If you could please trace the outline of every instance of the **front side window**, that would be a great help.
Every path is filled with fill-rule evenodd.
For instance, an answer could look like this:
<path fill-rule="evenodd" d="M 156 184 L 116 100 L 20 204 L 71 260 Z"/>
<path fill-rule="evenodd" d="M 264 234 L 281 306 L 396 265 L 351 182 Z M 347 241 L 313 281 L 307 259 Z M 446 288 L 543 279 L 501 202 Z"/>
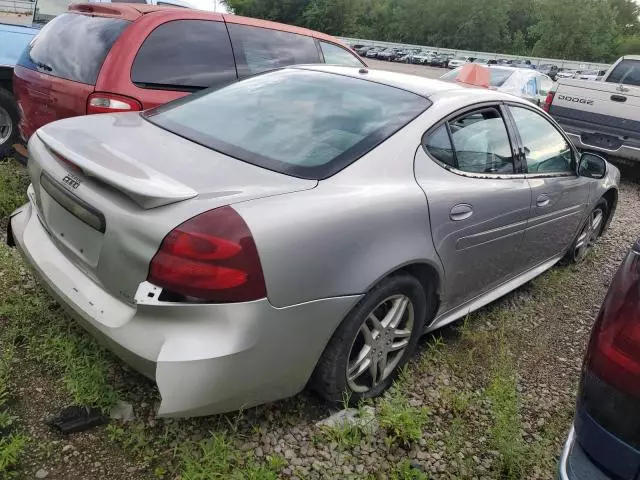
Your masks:
<path fill-rule="evenodd" d="M 550 174 L 561 173 L 573 173 L 573 153 L 570 145 L 552 124 L 541 115 L 525 108 L 511 106 L 509 108 L 514 119 L 520 135 L 526 159 L 528 173 L 546 173 Z"/>
<path fill-rule="evenodd" d="M 335 65 L 362 67 L 364 64 L 352 53 L 336 45 L 321 41 L 320 43 L 323 54 L 324 55 L 325 63 Z"/>
<path fill-rule="evenodd" d="M 244 80 L 220 89 L 206 91 L 149 111 L 143 116 L 158 126 L 221 153 L 264 168 L 297 177 L 317 180 L 327 178 L 358 159 L 392 135 L 429 107 L 430 100 L 404 90 L 372 82 L 340 75 L 301 69 L 283 69 Z"/>
<path fill-rule="evenodd" d="M 605 81 L 615 83 L 620 83 L 630 85 L 640 86 L 640 61 L 628 59 L 629 60 L 622 60 L 614 69 Z"/>
<path fill-rule="evenodd" d="M 176 20 L 160 25 L 149 35 L 140 48 L 133 63 L 131 74 L 131 81 L 142 88 L 169 88 L 188 91 L 213 86 L 221 86 L 236 80 L 236 70 L 231 46 L 224 22 L 197 20 Z"/>
<path fill-rule="evenodd" d="M 505 174 L 514 173 L 514 163 L 511 146 L 504 122 L 498 110 L 494 108 L 488 108 L 467 114 L 449 121 L 447 131 L 447 125 L 443 125 L 427 138 L 425 142 L 425 147 L 430 154 L 442 162 L 464 172 L 476 173 Z"/>
<path fill-rule="evenodd" d="M 306 36 L 283 31 L 229 23 L 228 30 L 236 57 L 239 77 L 245 77 L 266 71 L 296 64 L 321 63 L 320 55 L 313 38 Z"/>

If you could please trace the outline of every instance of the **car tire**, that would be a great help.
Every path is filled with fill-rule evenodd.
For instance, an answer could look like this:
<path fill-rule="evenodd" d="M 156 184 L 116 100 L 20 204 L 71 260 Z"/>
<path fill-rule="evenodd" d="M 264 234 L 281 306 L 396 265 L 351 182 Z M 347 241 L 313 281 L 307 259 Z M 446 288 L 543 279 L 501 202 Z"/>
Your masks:
<path fill-rule="evenodd" d="M 17 103 L 9 91 L 0 88 L 0 159 L 4 158 L 13 152 L 13 144 L 17 141 L 18 135 L 18 120 L 19 120 Z"/>
<path fill-rule="evenodd" d="M 570 248 L 565 256 L 565 260 L 574 263 L 579 263 L 584 260 L 601 234 L 607 222 L 610 210 L 607 202 L 603 197 L 597 203 L 583 223 L 576 237 L 572 243 Z"/>
<path fill-rule="evenodd" d="M 376 397 L 386 390 L 393 382 L 402 368 L 413 353 L 424 328 L 428 301 L 423 285 L 414 277 L 404 273 L 391 276 L 383 280 L 364 296 L 338 327 L 326 347 L 312 377 L 311 387 L 331 404 L 340 405 L 346 402 L 350 405 L 357 405 L 362 399 Z M 374 364 L 376 372 L 380 372 L 383 365 L 382 355 L 386 355 L 381 375 L 372 371 Z M 401 311 L 403 304 L 406 304 L 401 316 L 393 314 Z"/>

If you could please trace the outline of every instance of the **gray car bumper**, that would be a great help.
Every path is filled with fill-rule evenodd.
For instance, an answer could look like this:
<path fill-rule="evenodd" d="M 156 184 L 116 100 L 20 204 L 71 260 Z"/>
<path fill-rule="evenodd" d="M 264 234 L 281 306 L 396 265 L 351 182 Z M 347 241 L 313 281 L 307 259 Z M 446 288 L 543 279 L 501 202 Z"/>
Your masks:
<path fill-rule="evenodd" d="M 125 303 L 112 295 L 87 276 L 57 248 L 44 228 L 30 203 L 13 213 L 11 220 L 11 233 L 16 245 L 34 269 L 46 288 L 66 310 L 104 345 L 136 369 L 156 380 L 162 399 L 158 414 L 162 416 L 190 416 L 205 415 L 234 410 L 291 396 L 303 389 L 334 329 L 358 300 L 358 295 L 318 300 L 283 308 L 274 308 L 266 298 L 252 302 L 229 304 L 183 304 L 140 299 L 136 304 Z M 140 286 L 143 292 L 151 286 L 145 282 Z"/>
<path fill-rule="evenodd" d="M 559 463 L 558 476 L 558 480 L 611 480 L 611 478 L 602 472 L 589 458 L 576 441 L 574 428 L 572 427 L 565 443 Z"/>
<path fill-rule="evenodd" d="M 575 146 L 580 149 L 601 152 L 611 157 L 624 159 L 633 162 L 640 162 L 640 147 L 628 145 L 624 143 L 618 148 L 606 148 L 588 143 L 584 142 L 582 134 L 595 134 L 600 133 L 595 130 L 584 130 L 579 131 L 574 127 L 562 125 L 565 131 Z"/>

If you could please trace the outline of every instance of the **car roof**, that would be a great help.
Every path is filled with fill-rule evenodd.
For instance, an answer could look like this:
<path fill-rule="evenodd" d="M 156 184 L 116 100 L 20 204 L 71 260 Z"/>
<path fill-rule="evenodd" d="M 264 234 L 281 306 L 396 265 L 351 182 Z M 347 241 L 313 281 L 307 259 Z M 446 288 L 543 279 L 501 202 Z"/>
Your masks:
<path fill-rule="evenodd" d="M 192 16 L 195 12 L 202 19 L 212 18 L 219 21 L 223 19 L 228 23 L 234 23 L 294 33 L 311 37 L 343 45 L 339 40 L 332 36 L 308 29 L 275 22 L 230 14 L 224 14 L 202 10 L 190 9 L 178 6 L 162 5 L 154 5 L 131 3 L 74 3 L 69 6 L 68 11 L 121 18 L 130 21 L 134 21 L 144 15 L 159 13 L 166 15 L 173 15 L 180 17 L 187 15 Z"/>
<path fill-rule="evenodd" d="M 408 74 L 365 68 L 344 67 L 319 64 L 317 65 L 302 65 L 286 67 L 288 69 L 300 69 L 331 73 L 360 79 L 364 81 L 370 81 L 411 92 L 426 98 L 453 96 L 463 95 L 477 101 L 513 99 L 511 95 L 484 88 L 472 89 L 456 83 L 422 77 Z"/>

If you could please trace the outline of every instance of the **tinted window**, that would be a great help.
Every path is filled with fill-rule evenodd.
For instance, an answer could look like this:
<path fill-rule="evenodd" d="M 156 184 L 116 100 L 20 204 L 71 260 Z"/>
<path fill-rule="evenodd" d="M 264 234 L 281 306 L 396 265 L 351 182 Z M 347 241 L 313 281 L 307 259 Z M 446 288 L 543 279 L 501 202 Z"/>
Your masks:
<path fill-rule="evenodd" d="M 623 60 L 614 69 L 606 80 L 607 82 L 628 84 L 631 85 L 640 86 L 640 61 L 636 60 Z"/>
<path fill-rule="evenodd" d="M 441 162 L 452 167 L 456 167 L 455 157 L 454 155 L 450 137 L 446 125 L 443 125 L 425 139 L 424 146 L 429 154 Z"/>
<path fill-rule="evenodd" d="M 47 74 L 87 84 L 95 84 L 100 69 L 111 47 L 130 22 L 124 20 L 67 13 L 58 16 L 42 28 L 39 34 L 33 39 L 20 58 L 19 65 Z"/>
<path fill-rule="evenodd" d="M 524 148 L 529 173 L 572 173 L 572 151 L 569 144 L 550 122 L 540 115 L 528 109 L 517 107 L 509 107 L 516 123 Z"/>
<path fill-rule="evenodd" d="M 315 63 L 320 63 L 320 56 L 313 38 L 288 32 L 228 23 L 228 28 L 237 62 L 238 74 L 243 77 L 294 64 Z"/>
<path fill-rule="evenodd" d="M 330 176 L 362 156 L 425 110 L 430 104 L 427 99 L 406 91 L 359 79 L 326 73 L 299 69 L 286 69 L 251 78 L 217 90 L 202 92 L 183 100 L 149 111 L 145 116 L 159 126 L 222 153 L 268 169 L 303 178 L 321 179 Z"/>
<path fill-rule="evenodd" d="M 320 42 L 321 47 L 324 57 L 326 63 L 336 65 L 351 66 L 362 67 L 363 63 L 354 55 L 350 52 L 338 46 L 325 42 Z"/>
<path fill-rule="evenodd" d="M 233 55 L 225 24 L 221 22 L 198 20 L 179 20 L 162 24 L 152 32 L 142 45 L 134 61 L 131 72 L 131 80 L 140 86 L 152 88 L 157 87 L 174 87 L 187 90 L 227 84 L 236 79 L 236 73 Z"/>
<path fill-rule="evenodd" d="M 477 173 L 514 173 L 514 165 L 511 147 L 504 122 L 499 112 L 493 108 L 471 113 L 449 122 L 449 126 L 456 157 L 457 168 L 463 171 Z"/>

